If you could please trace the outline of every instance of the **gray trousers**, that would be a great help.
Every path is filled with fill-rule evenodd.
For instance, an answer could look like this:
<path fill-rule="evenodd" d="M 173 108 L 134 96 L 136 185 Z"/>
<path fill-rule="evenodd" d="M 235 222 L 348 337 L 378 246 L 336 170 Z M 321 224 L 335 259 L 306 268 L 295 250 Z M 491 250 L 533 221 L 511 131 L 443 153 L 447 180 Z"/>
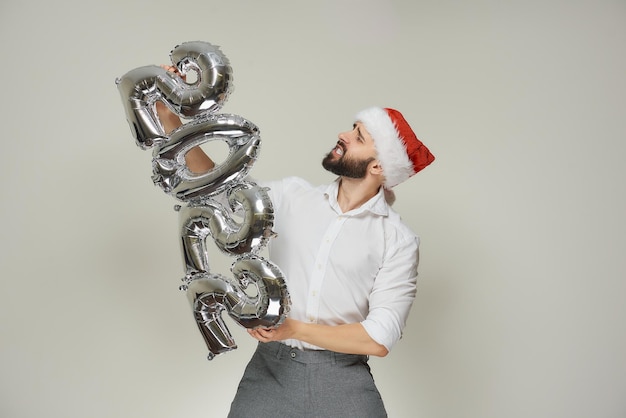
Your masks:
<path fill-rule="evenodd" d="M 387 417 L 383 402 L 374 382 L 368 363 L 368 356 L 336 353 L 329 351 L 302 351 L 277 342 L 259 344 L 244 373 L 231 407 L 229 418 L 347 418 Z"/>

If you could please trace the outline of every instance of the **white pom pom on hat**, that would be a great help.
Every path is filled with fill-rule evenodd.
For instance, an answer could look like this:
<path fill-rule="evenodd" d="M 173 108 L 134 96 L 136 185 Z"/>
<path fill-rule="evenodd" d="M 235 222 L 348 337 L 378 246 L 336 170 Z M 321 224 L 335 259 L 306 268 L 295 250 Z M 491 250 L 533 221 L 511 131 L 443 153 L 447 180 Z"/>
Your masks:
<path fill-rule="evenodd" d="M 435 158 L 425 145 L 419 140 L 408 123 L 400 112 L 390 108 L 371 107 L 357 113 L 355 120 L 360 121 L 372 137 L 376 147 L 385 178 L 384 187 L 390 189 L 420 171 L 433 162 Z"/>

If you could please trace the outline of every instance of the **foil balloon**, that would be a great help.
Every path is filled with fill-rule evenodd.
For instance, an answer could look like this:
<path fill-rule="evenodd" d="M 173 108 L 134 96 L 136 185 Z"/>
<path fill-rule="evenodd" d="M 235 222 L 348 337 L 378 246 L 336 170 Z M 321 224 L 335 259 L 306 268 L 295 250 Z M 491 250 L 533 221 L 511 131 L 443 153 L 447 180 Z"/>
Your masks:
<path fill-rule="evenodd" d="M 228 60 L 216 45 L 198 41 L 180 44 L 171 51 L 170 57 L 179 74 L 173 73 L 155 65 L 135 68 L 116 80 L 129 125 L 137 146 L 144 150 L 153 149 L 152 181 L 165 192 L 187 206 L 176 205 L 179 215 L 180 240 L 185 269 L 184 283 L 180 288 L 186 291 L 198 326 L 209 350 L 208 360 L 237 347 L 222 317 L 224 311 L 237 323 L 245 328 L 274 327 L 283 323 L 290 308 L 289 294 L 280 268 L 257 254 L 273 236 L 273 208 L 267 190 L 246 179 L 258 156 L 261 142 L 258 127 L 239 115 L 218 113 L 232 91 L 232 69 Z M 185 156 L 190 150 L 210 141 L 224 141 L 229 147 L 228 158 L 205 173 L 194 173 L 186 165 Z M 211 272 L 206 240 L 212 238 L 222 253 L 235 258 L 231 268 L 232 278 Z M 171 132 L 165 132 L 156 110 L 158 100 L 180 117 L 190 120 Z M 195 82 L 186 82 L 191 71 L 197 74 Z"/>
<path fill-rule="evenodd" d="M 138 146 L 143 149 L 150 148 L 165 141 L 167 136 L 156 114 L 155 103 L 162 100 L 174 113 L 187 118 L 219 110 L 227 99 L 232 90 L 232 69 L 226 56 L 214 45 L 204 42 L 188 42 L 177 46 L 172 50 L 170 55 L 173 65 L 177 67 L 180 75 L 168 71 L 155 64 L 134 69 L 115 80 L 126 112 L 126 117 Z M 192 71 L 196 73 L 197 77 L 195 83 L 186 83 L 185 75 Z"/>
<path fill-rule="evenodd" d="M 153 161 L 153 181 L 167 193 L 182 201 L 197 201 L 224 191 L 227 186 L 241 182 L 246 177 L 257 157 L 260 145 L 260 136 L 258 128 L 251 122 L 237 115 L 223 114 L 217 114 L 195 119 L 175 130 L 170 135 L 169 140 L 164 143 L 155 151 Z M 229 154 L 225 161 L 206 173 L 199 174 L 191 172 L 186 165 L 185 160 L 186 153 L 193 148 L 207 142 L 218 140 L 225 141 L 229 148 Z"/>
<path fill-rule="evenodd" d="M 251 182 L 237 184 L 227 191 L 228 206 L 214 200 L 209 200 L 202 204 L 190 204 L 179 209 L 180 233 L 185 265 L 186 277 L 202 272 L 210 271 L 207 255 L 206 239 L 210 235 L 219 249 L 229 255 L 242 255 L 250 253 L 255 254 L 266 245 L 269 239 L 275 235 L 272 230 L 274 217 L 272 205 L 266 190 Z M 243 218 L 242 222 L 237 222 L 234 218 Z"/>
<path fill-rule="evenodd" d="M 226 311 L 236 322 L 247 328 L 273 327 L 284 317 L 289 301 L 284 279 L 280 270 L 268 260 L 252 255 L 239 258 L 233 265 L 232 271 L 237 280 L 230 280 L 220 275 L 202 274 L 195 275 L 187 284 L 187 294 L 192 306 L 196 320 L 206 344 L 210 349 L 209 360 L 217 355 L 238 348 L 222 318 L 222 312 Z M 249 287 L 254 287 L 250 293 Z"/>

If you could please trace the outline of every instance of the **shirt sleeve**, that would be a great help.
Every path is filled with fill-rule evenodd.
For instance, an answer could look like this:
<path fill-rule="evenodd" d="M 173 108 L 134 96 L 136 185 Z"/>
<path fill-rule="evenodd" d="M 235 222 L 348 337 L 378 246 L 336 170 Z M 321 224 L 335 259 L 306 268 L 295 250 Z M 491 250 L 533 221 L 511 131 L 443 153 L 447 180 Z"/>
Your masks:
<path fill-rule="evenodd" d="M 282 203 L 282 197 L 286 188 L 290 185 L 291 178 L 284 178 L 286 179 L 267 181 L 268 180 L 257 181 L 254 179 L 250 179 L 260 186 L 267 188 L 267 192 L 270 199 L 274 208 L 278 208 Z"/>
<path fill-rule="evenodd" d="M 361 322 L 367 333 L 378 343 L 384 346 L 390 351 L 401 337 L 416 294 L 417 270 L 419 259 L 419 238 L 413 237 L 408 240 L 404 240 L 395 247 L 390 249 L 377 276 L 370 296 L 369 307 L 369 312 L 365 320 Z"/>

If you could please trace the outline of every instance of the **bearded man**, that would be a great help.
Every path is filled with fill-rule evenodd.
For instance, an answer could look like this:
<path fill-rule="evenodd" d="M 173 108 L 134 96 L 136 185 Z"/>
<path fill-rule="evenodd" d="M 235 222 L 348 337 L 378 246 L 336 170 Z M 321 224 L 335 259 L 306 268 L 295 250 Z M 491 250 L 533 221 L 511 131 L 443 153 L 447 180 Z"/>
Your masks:
<path fill-rule="evenodd" d="M 417 137 L 401 113 L 391 108 L 372 107 L 357 113 L 352 129 L 339 134 L 336 144 L 323 160 L 322 166 L 339 177 L 330 184 L 316 187 L 300 177 L 290 177 L 277 181 L 256 183 L 267 188 L 274 207 L 274 230 L 277 234 L 268 245 L 270 259 L 283 271 L 292 302 L 288 316 L 278 328 L 247 330 L 259 343 L 245 371 L 232 404 L 229 417 L 237 418 L 254 417 L 387 417 L 385 407 L 368 366 L 369 355 L 385 357 L 400 338 L 415 297 L 418 261 L 419 238 L 401 219 L 388 202 L 393 188 L 430 164 L 435 158 Z M 190 170 L 199 173 L 211 170 L 215 163 L 197 146 L 186 155 L 186 163 Z M 180 126 L 180 120 L 161 106 L 159 110 L 161 120 L 168 131 Z"/>

